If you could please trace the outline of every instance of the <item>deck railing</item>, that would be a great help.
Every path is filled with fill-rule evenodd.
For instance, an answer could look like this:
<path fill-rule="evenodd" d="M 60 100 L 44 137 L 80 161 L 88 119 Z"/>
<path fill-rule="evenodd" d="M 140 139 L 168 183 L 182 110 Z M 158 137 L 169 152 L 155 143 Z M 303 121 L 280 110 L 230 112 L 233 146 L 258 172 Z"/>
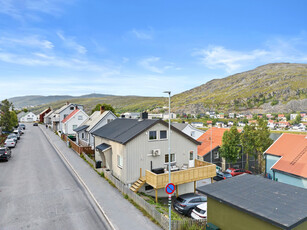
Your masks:
<path fill-rule="evenodd" d="M 208 178 L 212 178 L 212 177 L 216 176 L 216 166 L 217 165 L 206 162 L 198 160 L 195 160 L 195 167 L 182 170 L 173 172 L 171 174 L 171 182 L 176 185 L 184 184 L 186 183 L 193 182 Z M 169 177 L 168 173 L 158 174 L 156 174 L 150 171 L 146 170 L 145 175 L 146 179 L 146 183 L 150 185 L 156 189 L 160 189 L 165 187 L 169 181 Z"/>

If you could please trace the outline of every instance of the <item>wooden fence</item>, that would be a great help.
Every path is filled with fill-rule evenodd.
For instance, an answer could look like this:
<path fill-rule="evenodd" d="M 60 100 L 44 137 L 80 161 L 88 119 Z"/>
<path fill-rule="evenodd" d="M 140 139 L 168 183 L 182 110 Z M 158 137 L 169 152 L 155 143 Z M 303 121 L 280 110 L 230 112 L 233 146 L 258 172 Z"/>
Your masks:
<path fill-rule="evenodd" d="M 69 138 L 64 134 L 62 134 L 61 137 L 66 143 L 68 141 L 70 143 L 70 147 L 76 152 L 80 155 L 82 153 L 84 153 L 91 156 L 92 157 L 93 157 L 95 152 L 90 148 L 92 147 L 88 147 L 80 146 Z"/>
<path fill-rule="evenodd" d="M 130 199 L 131 199 L 142 208 L 153 218 L 160 224 L 163 229 L 168 230 L 169 228 L 169 220 L 168 216 L 166 216 L 158 211 L 155 207 L 147 202 L 141 197 L 136 193 L 133 192 L 126 186 L 116 178 L 112 175 L 110 171 L 103 170 L 104 172 L 105 177 L 111 181 L 117 188 L 121 193 L 126 194 L 127 194 Z M 173 230 L 181 230 L 190 229 L 191 227 L 196 225 L 200 227 L 199 229 L 205 229 L 206 221 L 207 220 L 197 220 L 186 218 L 183 220 L 172 220 L 171 222 L 171 226 Z"/>

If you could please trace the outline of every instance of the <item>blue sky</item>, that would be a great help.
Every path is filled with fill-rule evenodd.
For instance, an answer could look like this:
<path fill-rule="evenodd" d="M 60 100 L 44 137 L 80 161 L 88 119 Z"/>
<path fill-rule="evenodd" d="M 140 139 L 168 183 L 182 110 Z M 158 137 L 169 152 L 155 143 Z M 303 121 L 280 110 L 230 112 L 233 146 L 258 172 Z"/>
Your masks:
<path fill-rule="evenodd" d="M 164 90 L 171 90 L 173 95 L 205 83 L 215 78 L 222 78 L 232 74 L 248 70 L 264 64 L 278 62 L 307 63 L 307 1 L 301 0 L 284 1 L 264 0 L 251 1 L 205 0 L 184 1 L 178 0 L 130 0 L 107 1 L 103 0 L 0 0 L 0 99 L 26 95 L 79 95 L 91 93 L 122 95 L 162 96 Z"/>

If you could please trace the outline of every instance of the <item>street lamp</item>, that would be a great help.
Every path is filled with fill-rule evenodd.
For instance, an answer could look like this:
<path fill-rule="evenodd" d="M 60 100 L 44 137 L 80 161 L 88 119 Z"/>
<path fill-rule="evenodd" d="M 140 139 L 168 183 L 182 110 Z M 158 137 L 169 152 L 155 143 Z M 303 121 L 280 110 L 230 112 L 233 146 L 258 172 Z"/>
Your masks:
<path fill-rule="evenodd" d="M 169 97 L 169 122 L 168 133 L 169 131 L 168 140 L 169 147 L 168 150 L 169 150 L 168 159 L 169 163 L 168 161 L 169 180 L 169 183 L 171 183 L 171 152 L 171 132 L 170 125 L 171 127 L 171 122 L 170 118 L 171 114 L 170 99 L 171 91 L 165 91 L 162 93 L 167 93 Z M 168 204 L 169 206 L 169 230 L 171 230 L 171 195 L 169 194 Z"/>

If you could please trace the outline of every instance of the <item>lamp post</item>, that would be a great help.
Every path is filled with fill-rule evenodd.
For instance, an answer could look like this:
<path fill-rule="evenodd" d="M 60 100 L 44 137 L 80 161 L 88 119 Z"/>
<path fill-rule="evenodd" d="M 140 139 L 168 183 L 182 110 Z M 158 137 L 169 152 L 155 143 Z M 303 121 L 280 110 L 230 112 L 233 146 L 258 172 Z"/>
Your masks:
<path fill-rule="evenodd" d="M 170 128 L 171 124 L 171 120 L 170 118 L 171 114 L 170 99 L 171 91 L 165 91 L 162 93 L 167 93 L 169 97 L 169 121 L 168 134 L 169 132 L 168 139 L 168 148 L 169 152 L 168 157 L 168 163 L 169 179 L 169 183 L 171 183 L 171 151 L 171 130 Z M 169 195 L 168 203 L 169 207 L 169 230 L 171 230 L 171 195 Z"/>

